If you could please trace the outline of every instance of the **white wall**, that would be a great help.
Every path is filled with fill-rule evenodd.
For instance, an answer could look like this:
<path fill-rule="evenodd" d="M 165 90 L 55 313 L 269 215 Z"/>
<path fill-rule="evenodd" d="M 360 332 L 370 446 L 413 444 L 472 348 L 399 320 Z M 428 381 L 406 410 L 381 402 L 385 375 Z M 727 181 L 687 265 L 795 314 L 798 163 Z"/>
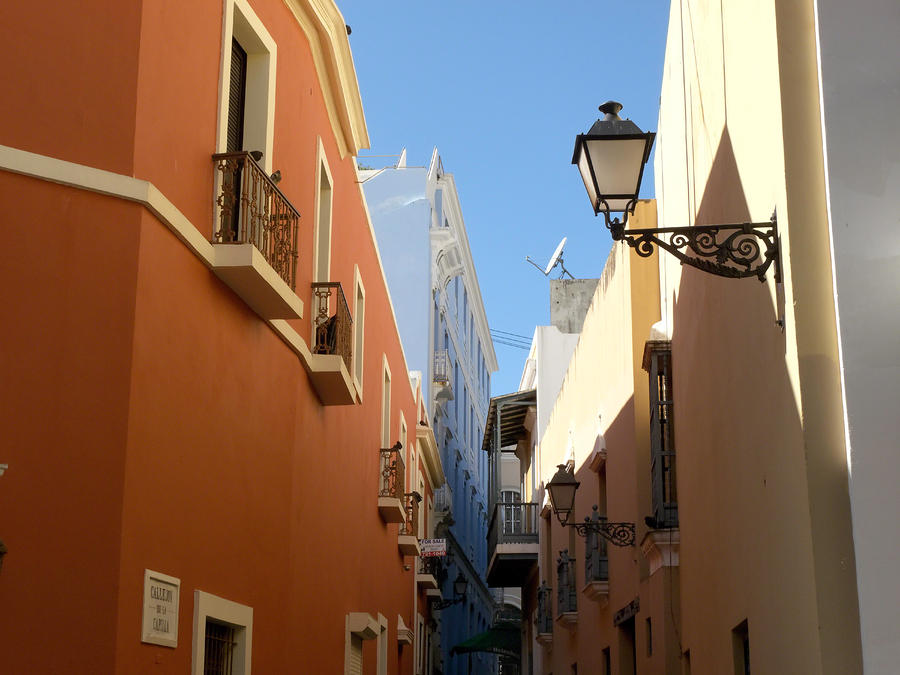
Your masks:
<path fill-rule="evenodd" d="M 900 580 L 897 571 L 900 536 L 900 472 L 896 420 L 900 404 L 900 123 L 896 120 L 900 104 L 900 4 L 895 0 L 817 0 L 822 103 L 826 149 L 826 166 L 843 373 L 850 474 L 850 487 L 865 673 L 896 673 L 900 667 Z"/>

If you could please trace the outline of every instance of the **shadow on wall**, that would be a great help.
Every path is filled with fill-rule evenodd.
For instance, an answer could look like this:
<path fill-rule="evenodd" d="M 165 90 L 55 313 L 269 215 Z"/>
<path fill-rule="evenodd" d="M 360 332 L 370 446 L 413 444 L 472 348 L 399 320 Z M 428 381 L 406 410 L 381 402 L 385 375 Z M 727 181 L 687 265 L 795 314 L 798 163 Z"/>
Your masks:
<path fill-rule="evenodd" d="M 682 604 L 686 645 L 693 642 L 695 657 L 702 655 L 704 672 L 724 672 L 733 666 L 731 648 L 718 650 L 702 636 L 726 634 L 739 620 L 748 619 L 755 671 L 814 672 L 819 668 L 815 573 L 812 564 L 806 455 L 799 403 L 795 398 L 785 356 L 785 335 L 775 324 L 776 312 L 768 286 L 751 279 L 724 279 L 684 266 L 674 311 L 673 354 L 675 438 L 681 541 Z M 724 129 L 696 219 L 698 224 L 751 221 L 728 130 Z M 777 662 L 790 653 L 792 663 Z M 794 648 L 805 643 L 810 649 Z"/>

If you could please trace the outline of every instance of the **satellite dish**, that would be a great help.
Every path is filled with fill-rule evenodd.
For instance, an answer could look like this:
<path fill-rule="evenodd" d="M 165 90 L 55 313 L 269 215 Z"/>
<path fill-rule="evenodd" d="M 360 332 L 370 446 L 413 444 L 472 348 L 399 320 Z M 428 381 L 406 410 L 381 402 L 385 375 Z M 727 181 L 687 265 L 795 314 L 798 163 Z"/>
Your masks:
<path fill-rule="evenodd" d="M 562 252 L 567 240 L 567 237 L 563 237 L 556 248 L 547 265 L 544 271 L 544 275 L 547 276 L 553 269 L 561 259 Z"/>
<path fill-rule="evenodd" d="M 563 237 L 556 248 L 545 268 L 541 268 L 535 261 L 526 255 L 526 260 L 542 272 L 547 277 L 555 267 L 559 266 L 561 270 L 560 278 L 567 274 L 570 279 L 575 279 L 564 266 L 562 256 L 564 247 L 567 241 L 567 237 Z"/>

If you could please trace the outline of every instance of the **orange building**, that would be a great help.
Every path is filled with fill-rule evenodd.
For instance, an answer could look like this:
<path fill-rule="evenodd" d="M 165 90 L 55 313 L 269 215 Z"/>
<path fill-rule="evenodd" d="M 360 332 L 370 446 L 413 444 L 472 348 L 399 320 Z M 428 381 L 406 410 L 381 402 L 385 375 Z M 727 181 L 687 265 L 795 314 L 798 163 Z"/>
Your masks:
<path fill-rule="evenodd" d="M 409 377 L 353 158 L 369 142 L 344 21 L 332 0 L 213 0 L 130 2 L 86 0 L 49 8 L 27 3 L 6 6 L 0 34 L 7 56 L 4 79 L 8 103 L 0 108 L 0 196 L 6 212 L 0 359 L 0 462 L 9 466 L 0 479 L 0 538 L 7 550 L 0 573 L 0 643 L 4 673 L 265 673 L 414 672 L 421 667 L 428 616 L 425 585 L 416 581 L 418 498 L 427 504 L 442 473 L 415 381 Z"/>

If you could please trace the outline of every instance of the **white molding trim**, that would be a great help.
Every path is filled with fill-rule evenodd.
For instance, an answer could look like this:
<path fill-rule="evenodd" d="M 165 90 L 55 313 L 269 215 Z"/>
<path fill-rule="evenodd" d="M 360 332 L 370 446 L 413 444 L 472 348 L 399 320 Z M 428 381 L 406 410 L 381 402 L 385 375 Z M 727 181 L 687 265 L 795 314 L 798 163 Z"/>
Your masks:
<path fill-rule="evenodd" d="M 277 63 L 277 44 L 246 0 L 223 0 L 223 24 L 219 87 L 218 118 L 216 145 L 217 152 L 226 152 L 228 109 L 230 87 L 231 39 L 235 36 L 247 52 L 247 100 L 265 101 L 264 119 L 258 119 L 252 106 L 247 106 L 245 111 L 245 146 L 251 150 L 261 149 L 264 154 L 262 162 L 267 174 L 271 173 L 273 165 L 275 94 Z M 262 128 L 262 133 L 246 133 L 254 128 Z M 235 27 L 236 13 L 238 20 Z"/>
<path fill-rule="evenodd" d="M 204 670 L 206 622 L 208 618 L 228 623 L 243 629 L 243 639 L 235 646 L 234 675 L 251 675 L 251 663 L 253 620 L 253 608 L 198 590 L 194 590 L 194 599 L 192 663 L 191 675 L 203 675 Z"/>
<path fill-rule="evenodd" d="M 359 150 L 369 147 L 369 140 L 357 78 L 344 19 L 333 0 L 283 0 L 306 35 L 329 119 L 342 160 L 348 154 L 357 155 Z"/>
<path fill-rule="evenodd" d="M 209 269 L 215 265 L 214 247 L 186 217 L 151 183 L 147 181 L 75 163 L 0 145 L 0 169 L 68 186 L 119 198 L 137 203 L 145 207 L 165 224 Z"/>
<path fill-rule="evenodd" d="M 365 299 L 366 293 L 364 284 L 362 280 L 358 264 L 354 264 L 353 285 L 353 321 L 351 377 L 356 392 L 357 400 L 361 405 L 363 398 L 363 387 L 365 358 Z M 362 312 L 358 306 L 359 295 L 362 295 Z M 357 340 L 357 334 L 361 329 L 360 340 Z"/>
<path fill-rule="evenodd" d="M 0 169 L 33 178 L 118 198 L 139 204 L 152 213 L 209 269 L 215 269 L 215 246 L 205 239 L 197 228 L 151 183 L 147 181 L 6 146 L 0 145 Z M 268 325 L 299 358 L 307 373 L 315 371 L 312 355 L 304 339 L 284 319 L 267 320 Z"/>

